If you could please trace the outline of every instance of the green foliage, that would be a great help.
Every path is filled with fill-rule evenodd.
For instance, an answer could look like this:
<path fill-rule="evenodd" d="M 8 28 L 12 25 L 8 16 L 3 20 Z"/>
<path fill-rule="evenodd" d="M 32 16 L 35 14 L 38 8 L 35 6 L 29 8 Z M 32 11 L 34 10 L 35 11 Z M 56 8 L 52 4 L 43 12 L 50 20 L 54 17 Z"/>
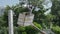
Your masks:
<path fill-rule="evenodd" d="M 44 21 L 46 23 L 43 23 L 47 26 L 46 27 L 50 28 L 50 25 L 52 28 L 53 20 L 55 17 L 56 19 L 55 15 L 49 14 L 47 16 L 46 14 Z"/>
<path fill-rule="evenodd" d="M 5 27 L 1 27 L 0 30 L 0 34 L 8 34 L 8 29 Z"/>
<path fill-rule="evenodd" d="M 56 18 L 53 19 L 54 24 L 60 26 L 60 1 L 58 0 L 53 0 L 52 3 L 51 13 L 53 16 L 54 14 Z"/>
<path fill-rule="evenodd" d="M 4 21 L 5 17 L 3 16 L 1 16 L 0 19 L 0 27 L 6 27 L 7 25 L 5 19 Z"/>
<path fill-rule="evenodd" d="M 52 29 L 56 34 L 60 34 L 60 27 L 58 26 L 53 26 Z"/>
<path fill-rule="evenodd" d="M 37 34 L 39 31 L 34 28 L 35 27 L 30 26 L 22 27 L 24 26 L 20 26 L 18 27 L 14 27 L 14 34 Z M 0 30 L 0 34 L 8 34 L 8 28 L 4 27 L 1 27 Z"/>
<path fill-rule="evenodd" d="M 36 22 L 42 24 L 45 18 L 45 17 L 44 13 L 45 11 L 41 9 L 42 10 L 36 11 L 38 12 L 34 11 L 33 10 L 34 18 L 34 22 Z"/>
<path fill-rule="evenodd" d="M 19 27 L 18 27 L 20 31 L 25 31 L 25 27 L 21 26 Z"/>
<path fill-rule="evenodd" d="M 1 23 L 0 27 L 7 27 L 8 25 L 8 10 L 11 9 L 7 4 L 7 7 L 5 8 L 4 15 L 0 16 L 0 25 Z"/>
<path fill-rule="evenodd" d="M 36 22 L 34 22 L 34 25 L 40 29 L 42 29 L 42 26 Z"/>
<path fill-rule="evenodd" d="M 34 34 L 38 33 L 38 29 L 37 31 L 34 27 L 30 26 L 27 26 L 26 28 L 25 26 L 27 34 Z"/>
<path fill-rule="evenodd" d="M 22 32 L 22 34 L 28 34 L 26 32 Z"/>
<path fill-rule="evenodd" d="M 34 6 L 36 6 L 41 7 L 42 3 L 44 0 L 28 0 L 28 2 Z"/>
<path fill-rule="evenodd" d="M 34 34 L 38 33 L 38 29 L 37 31 L 34 27 L 30 26 L 22 27 L 24 26 L 21 26 L 17 27 L 14 29 L 16 34 Z"/>
<path fill-rule="evenodd" d="M 44 1 L 42 0 L 37 0 L 39 1 L 35 0 L 29 0 L 27 1 L 31 2 L 31 3 L 34 7 L 38 6 L 36 7 L 42 8 L 40 10 L 36 12 L 36 11 L 33 10 L 34 18 L 34 25 L 40 29 L 41 29 L 45 26 L 49 28 L 52 23 L 54 26 L 54 27 L 52 27 L 52 29 L 56 34 L 60 34 L 60 27 L 57 27 L 60 26 L 60 1 L 56 0 L 54 0 L 52 1 L 51 14 L 45 15 L 44 14 L 45 10 L 43 10 L 43 7 L 41 3 Z M 18 34 L 35 34 L 39 32 L 35 29 L 35 28 L 31 26 L 23 27 L 23 26 L 15 27 L 16 26 L 17 26 L 17 22 L 19 14 L 20 13 L 30 11 L 26 8 L 18 7 L 19 5 L 14 6 L 10 7 L 7 5 L 7 7 L 5 9 L 4 15 L 0 17 L 0 34 L 9 34 L 7 33 L 8 29 L 4 27 L 8 27 L 8 10 L 12 9 L 14 12 L 15 13 L 13 17 L 14 17 L 14 29 L 15 32 L 13 33 Z M 59 25 L 57 26 L 54 25 Z M 19 8 L 16 8 L 17 7 Z M 16 16 L 15 17 L 15 15 L 16 15 Z"/>

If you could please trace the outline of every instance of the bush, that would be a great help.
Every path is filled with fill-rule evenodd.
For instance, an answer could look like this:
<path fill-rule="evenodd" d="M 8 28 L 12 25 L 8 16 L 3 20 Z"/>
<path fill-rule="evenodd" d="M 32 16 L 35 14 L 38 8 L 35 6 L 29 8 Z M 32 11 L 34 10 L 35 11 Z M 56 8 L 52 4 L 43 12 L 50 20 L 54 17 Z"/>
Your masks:
<path fill-rule="evenodd" d="M 56 34 L 60 34 L 60 27 L 58 26 L 54 26 L 53 28 L 52 26 L 52 31 L 56 33 Z"/>

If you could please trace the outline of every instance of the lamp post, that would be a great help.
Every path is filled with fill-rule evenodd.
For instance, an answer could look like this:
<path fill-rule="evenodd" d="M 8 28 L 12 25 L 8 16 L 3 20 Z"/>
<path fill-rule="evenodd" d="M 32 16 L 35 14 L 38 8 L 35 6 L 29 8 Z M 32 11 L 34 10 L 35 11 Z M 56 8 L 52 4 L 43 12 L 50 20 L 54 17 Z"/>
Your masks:
<path fill-rule="evenodd" d="M 14 11 L 10 10 L 8 12 L 8 18 L 9 30 L 9 34 L 14 34 L 13 31 L 13 12 Z"/>

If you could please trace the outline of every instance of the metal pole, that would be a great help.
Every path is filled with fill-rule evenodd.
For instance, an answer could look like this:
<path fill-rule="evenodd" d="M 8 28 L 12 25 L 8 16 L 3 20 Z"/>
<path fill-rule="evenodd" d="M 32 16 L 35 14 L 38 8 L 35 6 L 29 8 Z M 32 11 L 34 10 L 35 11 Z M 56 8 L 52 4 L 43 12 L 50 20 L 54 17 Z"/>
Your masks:
<path fill-rule="evenodd" d="M 8 12 L 8 20 L 9 24 L 8 22 L 9 26 L 9 34 L 13 34 L 13 12 L 14 11 L 10 10 Z"/>

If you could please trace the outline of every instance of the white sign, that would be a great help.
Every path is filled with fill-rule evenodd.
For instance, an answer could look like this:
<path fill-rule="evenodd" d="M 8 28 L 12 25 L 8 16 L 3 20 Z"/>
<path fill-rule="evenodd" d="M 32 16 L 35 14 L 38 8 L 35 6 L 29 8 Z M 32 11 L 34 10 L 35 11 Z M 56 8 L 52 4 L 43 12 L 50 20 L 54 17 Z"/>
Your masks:
<path fill-rule="evenodd" d="M 34 16 L 33 14 L 29 15 L 25 15 L 24 13 L 21 14 L 19 14 L 18 23 L 17 24 L 21 26 L 26 26 L 34 24 L 33 23 L 32 24 Z"/>

